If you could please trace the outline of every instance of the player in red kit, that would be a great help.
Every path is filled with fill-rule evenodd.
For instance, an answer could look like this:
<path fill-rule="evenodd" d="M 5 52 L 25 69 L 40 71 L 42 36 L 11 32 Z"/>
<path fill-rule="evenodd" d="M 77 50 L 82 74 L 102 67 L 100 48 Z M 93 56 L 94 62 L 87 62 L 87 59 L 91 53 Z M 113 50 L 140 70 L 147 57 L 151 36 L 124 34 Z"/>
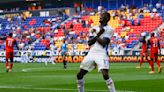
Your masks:
<path fill-rule="evenodd" d="M 6 72 L 11 72 L 13 65 L 14 49 L 13 51 L 14 47 L 15 44 L 18 50 L 19 49 L 16 43 L 16 41 L 13 37 L 12 39 L 12 33 L 10 33 L 8 37 L 6 39 Z M 8 59 L 10 59 L 10 66 L 8 60 Z"/>
<path fill-rule="evenodd" d="M 144 56 L 146 59 L 147 60 L 148 60 L 147 55 L 147 45 L 146 36 L 143 36 L 142 40 L 140 41 L 142 44 L 142 46 L 141 57 L 139 66 L 135 67 L 137 68 L 141 68 L 141 66 L 143 62 Z"/>
<path fill-rule="evenodd" d="M 154 61 L 155 61 L 158 67 L 158 73 L 161 73 L 162 69 L 161 65 L 160 64 L 160 60 L 158 60 L 158 49 L 160 53 L 161 52 L 160 45 L 160 40 L 156 37 L 155 36 L 154 32 L 153 34 L 152 32 L 151 37 L 149 41 L 150 47 L 151 45 L 150 50 L 150 60 L 151 58 L 150 62 L 151 68 L 152 70 L 148 73 L 153 74 L 154 74 Z"/>

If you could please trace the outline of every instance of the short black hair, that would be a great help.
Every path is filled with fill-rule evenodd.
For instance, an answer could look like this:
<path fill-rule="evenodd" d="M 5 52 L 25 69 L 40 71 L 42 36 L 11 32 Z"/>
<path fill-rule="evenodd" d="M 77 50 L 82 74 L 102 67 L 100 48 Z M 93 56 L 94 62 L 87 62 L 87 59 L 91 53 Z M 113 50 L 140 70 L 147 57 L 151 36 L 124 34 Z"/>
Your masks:
<path fill-rule="evenodd" d="M 144 40 L 146 37 L 147 36 L 143 36 Z"/>
<path fill-rule="evenodd" d="M 9 33 L 9 36 L 12 37 L 13 33 Z"/>
<path fill-rule="evenodd" d="M 155 33 L 153 33 L 155 32 L 151 33 L 151 37 L 154 37 Z"/>
<path fill-rule="evenodd" d="M 110 13 L 106 12 L 102 13 L 109 18 L 110 21 Z"/>

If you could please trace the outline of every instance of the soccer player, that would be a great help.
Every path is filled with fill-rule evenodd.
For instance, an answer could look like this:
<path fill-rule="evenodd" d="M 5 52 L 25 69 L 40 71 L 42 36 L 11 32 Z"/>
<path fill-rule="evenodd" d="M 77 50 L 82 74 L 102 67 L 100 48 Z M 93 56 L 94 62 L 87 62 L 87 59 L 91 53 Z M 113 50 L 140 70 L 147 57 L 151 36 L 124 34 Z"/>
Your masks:
<path fill-rule="evenodd" d="M 107 24 L 110 19 L 110 14 L 106 12 L 105 12 L 100 15 L 100 25 L 92 29 L 94 29 L 96 30 L 97 36 L 94 37 L 88 41 L 88 45 L 92 46 L 91 47 L 87 55 L 82 62 L 80 66 L 80 70 L 77 74 L 77 82 L 78 92 L 84 92 L 84 80 L 83 78 L 86 74 L 94 69 L 96 69 L 95 68 L 97 64 L 98 69 L 102 74 L 104 79 L 106 82 L 107 86 L 110 91 L 111 92 L 116 92 L 113 80 L 112 79 L 108 74 L 109 68 L 109 58 L 107 50 L 108 48 L 108 44 L 110 43 L 110 39 L 111 39 L 114 33 L 113 29 Z"/>
<path fill-rule="evenodd" d="M 50 51 L 50 57 L 49 57 L 52 64 L 55 64 L 54 60 L 55 54 L 54 56 L 54 51 L 58 48 L 56 47 L 54 42 L 53 42 L 51 43 L 50 44 L 50 49 L 51 53 Z"/>
<path fill-rule="evenodd" d="M 67 67 L 67 62 L 65 56 L 66 58 L 67 52 L 67 44 L 65 39 L 64 39 L 62 44 L 61 45 L 60 51 L 61 53 L 62 58 L 63 56 L 63 61 L 64 69 L 68 68 Z"/>
<path fill-rule="evenodd" d="M 12 37 L 13 34 L 11 32 L 8 37 L 6 39 L 6 72 L 11 72 L 13 65 L 14 49 L 13 51 L 14 47 L 15 44 L 18 50 L 19 50 L 18 46 L 15 39 L 13 38 Z M 10 67 L 9 64 L 8 59 L 10 59 Z"/>
<path fill-rule="evenodd" d="M 151 37 L 149 41 L 150 47 L 151 45 L 150 50 L 150 57 L 151 61 L 150 59 L 151 71 L 148 73 L 153 74 L 154 74 L 154 63 L 155 61 L 158 67 L 158 73 L 161 73 L 162 69 L 162 68 L 160 64 L 160 60 L 158 60 L 158 49 L 160 54 L 161 53 L 160 44 L 160 42 L 158 38 L 156 36 L 155 38 L 155 33 L 153 33 L 152 32 Z"/>
<path fill-rule="evenodd" d="M 141 68 L 141 66 L 143 62 L 144 56 L 146 59 L 147 60 L 148 60 L 147 55 L 147 45 L 146 36 L 143 36 L 141 41 L 140 41 L 142 44 L 142 48 L 141 55 L 140 64 L 135 68 Z"/>

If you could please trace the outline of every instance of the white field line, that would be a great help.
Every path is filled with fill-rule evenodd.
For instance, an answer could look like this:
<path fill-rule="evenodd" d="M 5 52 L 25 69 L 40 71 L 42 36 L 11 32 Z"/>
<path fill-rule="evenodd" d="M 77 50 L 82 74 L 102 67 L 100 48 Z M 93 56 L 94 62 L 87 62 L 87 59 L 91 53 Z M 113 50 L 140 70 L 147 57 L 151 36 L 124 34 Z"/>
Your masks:
<path fill-rule="evenodd" d="M 77 91 L 77 89 L 72 89 L 58 88 L 35 88 L 25 87 L 21 86 L 23 87 L 19 86 L 0 86 L 0 90 L 1 88 L 14 89 L 25 89 L 38 90 L 49 90 L 58 91 L 56 90 L 61 91 Z M 90 89 L 86 90 L 86 92 L 108 92 L 108 90 L 95 90 Z M 116 91 L 119 92 L 136 92 L 134 91 L 120 90 L 119 90 Z"/>
<path fill-rule="evenodd" d="M 26 72 L 30 71 L 41 70 L 41 69 L 46 70 L 48 70 L 51 69 L 52 68 L 48 68 L 39 67 L 41 68 L 37 67 L 39 68 L 26 68 L 21 70 L 21 71 Z M 52 69 L 57 70 L 65 70 L 63 69 L 54 69 L 53 67 Z M 76 69 L 66 69 L 69 70 L 78 70 Z"/>

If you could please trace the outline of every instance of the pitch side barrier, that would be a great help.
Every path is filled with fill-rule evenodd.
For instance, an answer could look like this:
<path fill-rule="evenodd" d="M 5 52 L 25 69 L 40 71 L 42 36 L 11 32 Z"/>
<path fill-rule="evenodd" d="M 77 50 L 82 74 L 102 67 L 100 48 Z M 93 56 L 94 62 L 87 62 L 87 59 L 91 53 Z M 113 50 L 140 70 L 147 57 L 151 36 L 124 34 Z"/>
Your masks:
<path fill-rule="evenodd" d="M 138 61 L 142 58 L 139 56 L 133 56 L 127 55 L 125 56 L 109 56 L 109 62 L 113 62 L 117 63 L 122 62 L 140 62 Z M 84 57 L 85 56 L 67 56 L 64 58 L 68 61 L 66 62 L 74 63 L 78 63 L 82 61 Z M 65 59 L 61 56 L 56 56 L 54 59 L 54 61 L 58 63 L 59 62 L 63 62 L 63 59 Z M 159 59 L 162 61 L 160 62 L 164 62 L 164 54 L 163 56 L 159 56 Z"/>
<path fill-rule="evenodd" d="M 124 63 L 129 62 L 133 62 L 131 63 L 139 62 L 139 61 L 141 57 L 139 56 L 132 56 L 128 55 L 130 56 L 109 56 L 109 62 L 117 63 L 122 62 L 126 62 Z M 46 62 L 44 61 L 50 62 L 50 57 L 53 57 L 54 62 L 59 63 L 63 62 L 64 58 L 61 56 L 34 56 L 32 57 L 25 57 L 25 59 L 29 59 L 28 63 L 29 62 L 39 62 L 37 63 L 42 62 Z M 65 58 L 68 63 L 79 63 L 83 61 L 81 60 L 83 60 L 85 56 L 66 56 Z M 22 61 L 22 57 L 20 56 L 15 56 L 14 59 L 15 62 L 22 62 L 21 59 Z M 0 56 L 0 62 L 5 62 L 5 56 Z M 159 56 L 159 60 L 161 60 L 161 62 L 164 62 L 164 56 Z M 146 59 L 145 62 L 147 62 Z"/>

